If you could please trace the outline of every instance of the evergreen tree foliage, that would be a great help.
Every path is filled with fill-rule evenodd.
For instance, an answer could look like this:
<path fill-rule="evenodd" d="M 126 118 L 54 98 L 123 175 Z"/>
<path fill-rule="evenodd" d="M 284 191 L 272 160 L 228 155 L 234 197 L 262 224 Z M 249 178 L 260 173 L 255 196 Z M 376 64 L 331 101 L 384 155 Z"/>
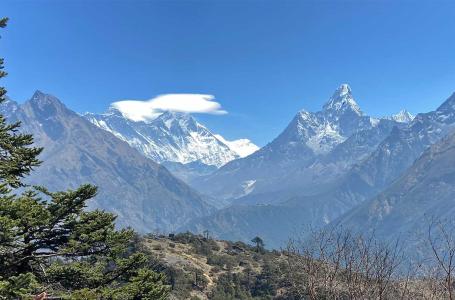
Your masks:
<path fill-rule="evenodd" d="M 263 239 L 258 236 L 255 237 L 250 241 L 256 245 L 256 252 L 258 252 L 258 253 L 264 249 L 264 244 L 265 246 Z"/>
<path fill-rule="evenodd" d="M 164 276 L 151 270 L 147 256 L 138 251 L 136 234 L 130 229 L 115 230 L 115 215 L 100 210 L 86 211 L 87 202 L 96 195 L 97 188 L 91 185 L 83 185 L 74 190 L 51 192 L 44 187 L 30 187 L 24 184 L 23 178 L 40 164 L 38 157 L 42 149 L 33 146 L 33 136 L 19 132 L 20 123 L 8 124 L 4 116 L 0 116 L 0 299 L 26 299 L 43 292 L 56 296 L 74 299 L 166 299 L 169 292 Z M 5 101 L 6 90 L 0 87 L 0 100 Z M 0 63 L 0 78 L 6 76 L 1 58 Z M 8 21 L 4 18 L 0 20 L 0 27 L 5 27 Z"/>

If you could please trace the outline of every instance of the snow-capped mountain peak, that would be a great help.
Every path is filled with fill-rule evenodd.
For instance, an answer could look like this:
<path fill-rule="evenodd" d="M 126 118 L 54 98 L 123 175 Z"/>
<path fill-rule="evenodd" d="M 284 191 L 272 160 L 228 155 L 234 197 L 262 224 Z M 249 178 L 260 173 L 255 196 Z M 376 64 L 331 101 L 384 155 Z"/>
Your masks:
<path fill-rule="evenodd" d="M 202 127 L 206 129 L 204 126 L 199 123 L 189 114 L 176 112 L 167 111 L 163 113 L 150 123 L 154 123 L 156 124 L 162 122 L 166 128 L 171 129 L 174 127 L 180 128 L 185 130 L 194 131 L 198 130 L 198 127 Z"/>
<path fill-rule="evenodd" d="M 386 118 L 397 122 L 400 123 L 409 123 L 416 117 L 413 115 L 405 109 L 404 109 L 402 110 L 396 114 L 392 115 L 391 116 Z"/>
<path fill-rule="evenodd" d="M 218 134 L 215 134 L 215 137 L 223 143 L 227 145 L 230 149 L 238 154 L 242 158 L 247 156 L 259 150 L 259 147 L 253 143 L 248 139 L 239 139 L 232 141 L 227 141 L 225 138 Z"/>
<path fill-rule="evenodd" d="M 323 111 L 330 113 L 343 113 L 348 111 L 353 112 L 359 116 L 364 115 L 359 106 L 353 98 L 351 89 L 348 84 L 342 84 L 334 93 L 327 103 L 323 107 Z"/>
<path fill-rule="evenodd" d="M 302 110 L 299 112 L 282 135 L 281 141 L 287 140 L 291 143 L 298 141 L 305 144 L 308 147 L 316 154 L 325 154 L 329 152 L 337 145 L 343 142 L 356 131 L 367 129 L 377 126 L 380 121 L 364 116 L 359 106 L 354 100 L 351 89 L 348 84 L 343 84 L 335 90 L 335 91 L 328 101 L 323 107 L 321 111 L 315 113 Z"/>
<path fill-rule="evenodd" d="M 353 96 L 351 95 L 352 91 L 349 85 L 347 84 L 341 84 L 339 88 L 335 91 L 335 95 L 336 94 L 340 96 L 349 95 Z"/>
<path fill-rule="evenodd" d="M 112 115 L 124 117 L 126 118 L 118 109 L 112 106 L 111 105 L 108 109 L 103 115 Z"/>
<path fill-rule="evenodd" d="M 151 159 L 159 163 L 177 163 L 186 164 L 196 162 L 211 166 L 220 167 L 230 161 L 248 154 L 258 149 L 255 145 L 246 140 L 229 142 L 229 141 L 224 142 L 218 137 L 213 134 L 208 128 L 196 121 L 194 117 L 189 114 L 169 111 L 164 112 L 156 118 L 150 121 L 135 121 L 125 116 L 115 108 L 110 108 L 106 113 L 100 114 L 96 114 L 88 113 L 84 115 L 86 119 L 99 127 L 112 133 L 119 138 L 125 141 Z"/>

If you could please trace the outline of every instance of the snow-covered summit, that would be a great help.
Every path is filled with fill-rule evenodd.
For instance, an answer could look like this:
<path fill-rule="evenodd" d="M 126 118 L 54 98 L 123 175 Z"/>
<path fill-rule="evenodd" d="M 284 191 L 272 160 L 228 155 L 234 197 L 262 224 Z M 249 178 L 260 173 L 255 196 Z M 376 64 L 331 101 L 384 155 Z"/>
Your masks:
<path fill-rule="evenodd" d="M 303 143 L 308 147 L 316 154 L 324 154 L 329 152 L 336 146 L 344 141 L 355 132 L 371 128 L 377 126 L 378 120 L 365 116 L 357 103 L 354 99 L 351 88 L 346 84 L 341 84 L 335 91 L 327 102 L 323 105 L 322 110 L 315 112 L 311 112 L 300 110 L 283 134 L 290 137 L 290 141 L 298 140 Z"/>
<path fill-rule="evenodd" d="M 354 99 L 352 95 L 352 91 L 348 84 L 342 84 L 334 93 L 327 103 L 323 106 L 323 110 L 329 113 L 337 113 L 352 112 L 360 116 L 363 114 L 359 106 Z"/>
<path fill-rule="evenodd" d="M 388 117 L 386 117 L 386 119 L 393 120 L 400 123 L 407 123 L 411 122 L 414 118 L 415 116 L 413 115 L 405 109 L 402 110 L 396 114 L 394 114 Z"/>
<path fill-rule="evenodd" d="M 167 129 L 172 130 L 172 128 L 179 128 L 183 130 L 192 131 L 197 131 L 198 127 L 202 127 L 207 130 L 204 126 L 197 122 L 190 114 L 177 112 L 166 111 L 158 117 L 151 123 L 159 123 L 163 124 Z"/>
<path fill-rule="evenodd" d="M 214 135 L 208 128 L 196 121 L 194 117 L 189 114 L 169 111 L 164 112 L 156 118 L 150 121 L 134 121 L 124 115 L 116 109 L 111 107 L 106 113 L 100 114 L 87 113 L 83 116 L 97 126 L 112 133 L 119 138 L 125 141 L 148 157 L 159 163 L 172 162 L 186 164 L 196 162 L 211 166 L 220 167 L 230 161 L 240 157 L 246 153 L 253 151 L 255 145 L 248 141 L 242 143 L 238 141 L 228 142 L 218 135 Z"/>
<path fill-rule="evenodd" d="M 242 158 L 247 156 L 259 150 L 259 147 L 253 143 L 248 139 L 239 139 L 231 141 L 226 140 L 225 138 L 218 134 L 215 134 L 215 137 L 225 144 L 232 150 L 238 154 Z"/>

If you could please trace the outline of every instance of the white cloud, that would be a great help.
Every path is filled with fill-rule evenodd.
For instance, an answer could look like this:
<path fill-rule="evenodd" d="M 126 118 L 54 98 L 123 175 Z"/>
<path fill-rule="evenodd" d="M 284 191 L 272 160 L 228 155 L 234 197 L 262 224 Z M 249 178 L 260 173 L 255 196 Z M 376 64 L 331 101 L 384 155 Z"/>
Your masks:
<path fill-rule="evenodd" d="M 223 110 L 220 103 L 216 102 L 214 95 L 198 94 L 163 94 L 149 100 L 125 100 L 112 103 L 111 106 L 117 109 L 126 117 L 134 121 L 149 121 L 154 119 L 165 111 L 181 112 L 186 113 L 226 114 L 227 114 L 227 111 Z"/>

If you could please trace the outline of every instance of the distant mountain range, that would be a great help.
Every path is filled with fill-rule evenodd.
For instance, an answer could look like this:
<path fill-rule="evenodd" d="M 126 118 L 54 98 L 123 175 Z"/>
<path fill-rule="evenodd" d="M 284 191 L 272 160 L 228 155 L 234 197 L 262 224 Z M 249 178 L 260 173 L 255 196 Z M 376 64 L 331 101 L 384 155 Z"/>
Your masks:
<path fill-rule="evenodd" d="M 376 235 L 384 239 L 391 239 L 399 237 L 411 237 L 419 233 L 427 231 L 429 222 L 434 219 L 443 221 L 453 219 L 455 210 L 455 93 L 435 111 L 417 115 L 415 119 L 405 128 L 395 130 L 378 148 L 375 153 L 356 170 L 357 177 L 372 187 L 376 186 L 381 192 L 339 219 L 334 222 L 359 231 L 374 231 Z"/>
<path fill-rule="evenodd" d="M 242 139 L 234 141 L 227 141 L 220 135 L 214 134 L 188 114 L 172 112 L 165 112 L 153 120 L 148 122 L 131 120 L 115 108 L 111 107 L 105 114 L 85 113 L 84 117 L 97 126 L 113 134 L 120 139 L 126 142 L 149 158 L 168 167 L 175 175 L 188 182 L 199 176 L 209 174 L 218 168 L 235 159 L 246 156 L 258 150 L 257 146 L 247 139 Z"/>
<path fill-rule="evenodd" d="M 34 134 L 38 145 L 46 146 L 42 158 L 45 162 L 29 179 L 29 183 L 46 185 L 54 189 L 61 189 L 88 182 L 100 185 L 100 193 L 90 207 L 107 209 L 119 214 L 119 226 L 131 226 L 142 232 L 157 230 L 166 232 L 190 230 L 197 233 L 209 230 L 212 235 L 225 239 L 249 241 L 253 236 L 261 236 L 270 248 L 283 246 L 289 236 L 300 232 L 309 226 L 313 228 L 341 225 L 367 232 L 373 230 L 383 239 L 405 236 L 423 229 L 422 219 L 429 216 L 450 217 L 455 206 L 455 155 L 455 93 L 435 111 L 414 116 L 405 110 L 388 117 L 373 117 L 365 114 L 355 100 L 350 87 L 343 83 L 318 112 L 299 111 L 280 135 L 261 149 L 245 139 L 229 141 L 214 133 L 187 114 L 165 112 L 152 121 L 144 122 L 132 121 L 113 108 L 102 114 L 88 113 L 82 116 L 70 111 L 55 97 L 39 92 L 21 106 L 11 100 L 0 104 L 0 111 L 11 119 L 23 121 L 23 130 Z"/>
<path fill-rule="evenodd" d="M 348 85 L 343 85 L 337 89 L 321 111 L 314 113 L 303 111 L 298 112 L 294 118 L 283 132 L 272 142 L 248 157 L 230 162 L 211 175 L 196 182 L 195 187 L 205 193 L 226 199 L 236 203 L 274 203 L 286 200 L 294 196 L 311 195 L 320 192 L 322 186 L 329 185 L 337 178 L 348 171 L 355 164 L 366 158 L 392 130 L 395 126 L 400 127 L 405 126 L 401 114 L 395 118 L 400 118 L 400 122 L 394 121 L 395 117 L 389 118 L 376 118 L 365 115 L 355 101 Z"/>
<path fill-rule="evenodd" d="M 164 167 L 147 158 L 133 148 L 110 133 L 95 126 L 79 115 L 65 107 L 56 97 L 37 91 L 30 100 L 20 105 L 10 100 L 0 103 L 0 110 L 10 121 L 21 120 L 23 131 L 34 135 L 36 144 L 45 148 L 40 158 L 45 162 L 26 179 L 29 184 L 46 186 L 51 190 L 74 188 L 83 183 L 91 183 L 99 186 L 99 193 L 91 203 L 89 208 L 101 208 L 118 214 L 118 226 L 130 226 L 144 233 L 155 231 L 172 231 L 195 217 L 207 215 L 215 209 L 208 203 L 207 199 L 175 177 Z"/>
<path fill-rule="evenodd" d="M 352 227 L 369 228 L 365 223 L 371 210 L 367 206 L 350 219 L 345 219 L 351 210 L 361 209 L 368 202 L 390 186 L 409 169 L 425 150 L 445 137 L 455 128 L 455 96 L 451 97 L 434 112 L 420 114 L 415 117 L 403 112 L 394 117 L 374 118 L 365 116 L 353 98 L 349 87 L 343 85 L 334 94 L 321 111 L 316 113 L 300 112 L 280 136 L 271 143 L 249 157 L 231 162 L 206 178 L 198 187 L 201 191 L 227 196 L 232 205 L 213 214 L 190 222 L 183 228 L 197 231 L 209 229 L 222 238 L 246 240 L 251 235 L 260 235 L 269 240 L 270 246 L 279 247 L 288 236 L 308 226 L 319 228 L 341 219 Z M 426 192 L 437 196 L 440 190 L 436 187 Z M 421 221 L 421 213 L 409 217 L 416 222 Z M 455 169 L 455 165 L 447 160 L 447 169 Z M 391 229 L 394 225 L 384 222 L 384 228 Z M 455 195 L 447 187 L 445 191 L 455 199 Z M 413 198 L 408 197 L 407 205 L 412 206 Z M 228 222 L 235 224 L 234 228 L 227 227 Z M 447 205 L 455 200 L 444 200 Z M 425 173 L 425 169 L 420 167 L 420 172 Z M 266 220 L 261 219 L 263 215 L 267 215 Z M 441 200 L 450 198 L 446 196 Z"/>

